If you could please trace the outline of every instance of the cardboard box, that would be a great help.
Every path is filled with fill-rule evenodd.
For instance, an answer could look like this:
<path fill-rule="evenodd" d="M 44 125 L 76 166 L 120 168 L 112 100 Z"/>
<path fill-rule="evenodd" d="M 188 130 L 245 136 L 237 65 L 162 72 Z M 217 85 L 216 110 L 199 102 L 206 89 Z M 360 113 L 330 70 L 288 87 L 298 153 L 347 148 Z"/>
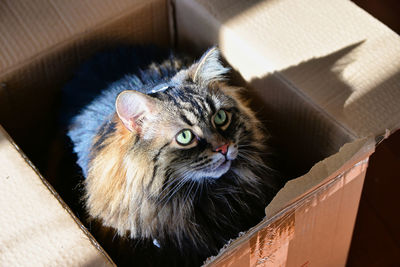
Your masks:
<path fill-rule="evenodd" d="M 202 50 L 215 43 L 219 45 L 226 60 L 242 77 L 251 90 L 254 106 L 263 108 L 258 113 L 272 122 L 268 126 L 286 157 L 288 164 L 300 177 L 287 183 L 266 209 L 265 219 L 225 247 L 206 263 L 210 266 L 341 266 L 345 264 L 369 156 L 373 153 L 376 143 L 400 127 L 400 37 L 349 1 L 343 0 L 326 1 L 310 0 L 249 1 L 239 0 L 208 1 L 204 0 L 153 0 L 147 1 L 131 0 L 80 2 L 8 1 L 0 3 L 0 123 L 4 128 L 0 132 L 0 265 L 81 265 L 106 266 L 113 265 L 112 261 L 29 159 L 40 164 L 40 160 L 50 147 L 49 140 L 54 132 L 53 128 L 57 94 L 78 63 L 101 48 L 114 43 L 150 43 Z"/>

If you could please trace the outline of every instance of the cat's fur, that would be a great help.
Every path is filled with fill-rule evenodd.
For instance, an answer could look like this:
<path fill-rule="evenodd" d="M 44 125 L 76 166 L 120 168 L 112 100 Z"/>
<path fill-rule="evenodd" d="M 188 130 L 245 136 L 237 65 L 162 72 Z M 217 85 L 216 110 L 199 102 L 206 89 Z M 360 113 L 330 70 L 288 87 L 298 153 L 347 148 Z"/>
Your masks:
<path fill-rule="evenodd" d="M 235 238 L 240 231 L 247 230 L 262 218 L 265 206 L 274 193 L 272 176 L 262 159 L 266 137 L 257 118 L 241 98 L 237 88 L 226 85 L 226 76 L 229 70 L 221 64 L 218 49 L 212 48 L 197 62 L 188 67 L 179 57 L 172 56 L 160 63 L 150 65 L 146 70 L 125 76 L 111 84 L 93 101 L 84 108 L 81 113 L 73 118 L 68 135 L 71 139 L 84 175 L 86 209 L 90 216 L 100 221 L 103 225 L 116 230 L 119 236 L 135 240 L 157 240 L 161 249 L 176 250 L 186 264 L 198 264 L 208 256 L 215 254 L 230 238 Z M 181 146 L 175 141 L 176 134 L 183 129 L 190 129 L 198 136 L 189 146 Z M 219 128 L 211 121 L 219 109 L 226 110 L 230 121 L 226 128 Z M 221 161 L 231 164 L 229 170 L 222 174 L 219 165 Z M 228 150 L 224 156 L 217 148 L 226 143 Z"/>

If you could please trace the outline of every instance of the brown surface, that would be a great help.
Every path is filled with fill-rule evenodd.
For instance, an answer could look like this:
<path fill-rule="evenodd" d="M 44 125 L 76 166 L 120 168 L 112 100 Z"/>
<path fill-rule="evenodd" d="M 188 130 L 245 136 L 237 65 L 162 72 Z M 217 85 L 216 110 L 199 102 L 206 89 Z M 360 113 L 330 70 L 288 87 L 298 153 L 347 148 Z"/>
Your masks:
<path fill-rule="evenodd" d="M 375 153 L 370 159 L 370 164 L 368 168 L 353 237 L 348 259 L 348 266 L 400 266 L 400 228 L 397 226 L 400 219 L 400 214 L 397 204 L 399 203 L 400 171 L 400 131 L 398 131 L 378 146 Z"/>
<path fill-rule="evenodd" d="M 397 0 L 353 0 L 354 4 L 355 3 L 376 18 L 398 33 L 400 32 L 400 19 L 399 21 L 400 2 Z"/>
<path fill-rule="evenodd" d="M 378 147 L 375 154 L 371 158 L 365 182 L 357 219 L 347 263 L 348 267 L 359 266 L 400 266 L 400 229 L 398 225 L 400 217 L 399 210 L 397 206 L 399 196 L 398 189 L 400 185 L 400 131 L 398 131 Z M 400 2 L 396 0 L 355 0 L 354 2 L 398 33 L 400 33 L 400 21 L 398 15 L 400 11 Z"/>

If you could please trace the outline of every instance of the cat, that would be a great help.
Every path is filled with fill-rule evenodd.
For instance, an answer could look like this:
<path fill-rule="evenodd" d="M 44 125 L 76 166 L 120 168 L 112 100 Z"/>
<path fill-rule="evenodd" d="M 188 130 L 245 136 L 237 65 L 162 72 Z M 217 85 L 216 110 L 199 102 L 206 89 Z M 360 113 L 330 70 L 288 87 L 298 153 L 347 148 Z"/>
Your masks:
<path fill-rule="evenodd" d="M 71 141 L 84 177 L 85 207 L 90 217 L 116 233 L 115 237 L 126 243 L 124 249 L 133 250 L 141 244 L 155 255 L 166 255 L 166 260 L 147 259 L 147 263 L 196 266 L 201 264 L 207 257 L 217 254 L 220 248 L 230 240 L 257 223 L 263 218 L 265 207 L 277 191 L 276 180 L 273 172 L 263 161 L 262 156 L 267 148 L 265 144 L 268 137 L 256 115 L 249 108 L 241 93 L 242 89 L 228 85 L 228 76 L 230 69 L 222 64 L 218 48 L 214 47 L 204 53 L 201 59 L 189 65 L 186 58 L 172 54 L 160 61 L 161 56 L 155 57 L 159 63 L 149 64 L 147 68 L 132 68 L 134 72 L 126 73 L 112 81 L 101 91 L 94 89 L 98 96 L 86 98 L 84 107 L 71 119 L 67 135 Z M 118 63 L 114 58 L 104 66 L 111 69 Z M 80 84 L 80 78 L 75 78 L 69 86 Z"/>

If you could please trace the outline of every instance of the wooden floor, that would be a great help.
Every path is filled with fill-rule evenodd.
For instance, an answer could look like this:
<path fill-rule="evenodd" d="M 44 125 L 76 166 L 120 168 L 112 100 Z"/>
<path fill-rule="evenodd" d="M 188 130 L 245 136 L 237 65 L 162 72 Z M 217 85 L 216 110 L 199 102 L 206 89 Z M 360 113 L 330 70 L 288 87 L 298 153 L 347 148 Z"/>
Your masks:
<path fill-rule="evenodd" d="M 363 266 L 400 266 L 400 130 L 377 147 L 376 153 L 371 156 L 369 165 L 361 199 L 351 246 L 347 263 L 348 267 Z M 400 33 L 400 1 L 396 0 L 354 0 L 355 3 L 398 33 Z"/>

